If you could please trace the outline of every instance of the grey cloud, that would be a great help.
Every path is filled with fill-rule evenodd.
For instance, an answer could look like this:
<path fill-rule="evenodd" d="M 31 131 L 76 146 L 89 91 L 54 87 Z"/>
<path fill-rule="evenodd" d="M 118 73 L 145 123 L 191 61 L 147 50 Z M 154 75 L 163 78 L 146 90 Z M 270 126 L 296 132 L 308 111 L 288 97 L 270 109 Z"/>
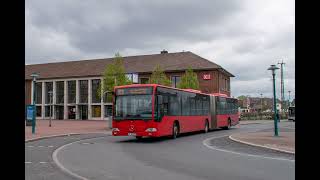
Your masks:
<path fill-rule="evenodd" d="M 209 37 L 201 31 L 202 27 L 212 24 L 218 27 L 223 22 L 224 18 L 230 16 L 241 9 L 240 1 L 230 0 L 232 1 L 211 1 L 206 1 L 177 1 L 172 3 L 172 1 L 130 1 L 125 3 L 122 1 L 94 1 L 89 4 L 88 1 L 53 1 L 49 2 L 30 1 L 28 7 L 32 13 L 32 22 L 36 26 L 44 29 L 49 28 L 56 29 L 57 33 L 62 32 L 67 33 L 72 45 L 82 51 L 89 53 L 95 53 L 108 52 L 128 48 L 143 48 L 147 45 L 149 46 L 158 39 L 165 41 L 175 41 L 184 40 L 189 42 L 205 40 Z M 219 27 L 215 30 L 219 32 Z"/>

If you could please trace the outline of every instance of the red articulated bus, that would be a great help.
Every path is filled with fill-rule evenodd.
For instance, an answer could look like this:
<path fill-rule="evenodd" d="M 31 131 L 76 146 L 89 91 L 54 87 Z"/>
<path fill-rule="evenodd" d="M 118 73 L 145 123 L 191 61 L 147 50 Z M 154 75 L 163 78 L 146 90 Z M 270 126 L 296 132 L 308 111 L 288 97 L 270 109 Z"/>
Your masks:
<path fill-rule="evenodd" d="M 134 136 L 138 139 L 146 136 L 152 137 L 170 136 L 175 139 L 180 133 L 199 131 L 207 132 L 211 129 L 222 128 L 227 129 L 239 123 L 237 99 L 231 98 L 221 94 L 206 94 L 196 90 L 179 89 L 155 84 L 136 84 L 132 85 L 118 86 L 114 89 L 113 107 L 112 136 Z"/>

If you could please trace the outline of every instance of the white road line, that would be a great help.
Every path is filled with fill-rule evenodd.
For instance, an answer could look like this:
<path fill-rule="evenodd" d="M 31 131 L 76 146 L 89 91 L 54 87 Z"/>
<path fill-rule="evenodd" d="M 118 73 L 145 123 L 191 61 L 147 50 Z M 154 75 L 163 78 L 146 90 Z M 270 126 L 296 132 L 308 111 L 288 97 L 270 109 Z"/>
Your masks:
<path fill-rule="evenodd" d="M 46 162 L 38 162 L 42 164 L 48 163 Z"/>
<path fill-rule="evenodd" d="M 53 160 L 60 169 L 70 175 L 76 178 L 83 180 L 90 180 L 86 178 L 74 173 L 63 166 L 59 161 L 57 157 L 57 155 L 59 152 L 60 151 L 64 148 L 70 145 L 81 142 L 82 141 L 90 140 L 95 139 L 106 138 L 104 137 L 93 137 L 95 138 L 91 138 L 75 141 L 64 145 L 55 150 L 52 155 Z"/>
<path fill-rule="evenodd" d="M 47 146 L 50 148 L 55 146 L 50 145 L 52 146 Z"/>
<path fill-rule="evenodd" d="M 33 162 L 25 162 L 25 164 L 31 164 Z"/>
<path fill-rule="evenodd" d="M 35 147 L 30 145 L 27 147 L 31 147 L 29 148 Z"/>
<path fill-rule="evenodd" d="M 229 136 L 227 135 L 223 135 L 225 136 L 214 137 L 208 138 L 206 139 L 202 142 L 204 146 L 208 147 L 207 148 L 219 151 L 235 154 L 243 156 L 247 156 L 252 157 L 268 159 L 279 160 L 287 161 L 291 162 L 295 162 L 295 160 L 293 160 L 282 158 L 277 158 L 265 156 L 254 155 L 252 154 L 243 153 L 232 151 L 227 150 L 218 148 L 213 146 L 208 145 L 208 141 L 211 141 L 209 140 L 225 137 Z"/>
<path fill-rule="evenodd" d="M 38 146 L 40 148 L 45 146 Z"/>

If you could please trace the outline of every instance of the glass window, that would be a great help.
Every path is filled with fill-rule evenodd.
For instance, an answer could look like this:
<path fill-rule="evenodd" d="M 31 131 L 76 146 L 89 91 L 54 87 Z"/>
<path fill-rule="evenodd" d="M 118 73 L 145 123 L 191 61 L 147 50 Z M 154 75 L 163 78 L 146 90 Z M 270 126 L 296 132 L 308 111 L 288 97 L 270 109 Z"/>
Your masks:
<path fill-rule="evenodd" d="M 204 96 L 203 99 L 203 111 L 204 115 L 207 115 L 209 112 L 209 107 L 210 109 L 209 105 L 210 107 L 209 102 L 209 98 L 210 100 L 209 96 Z"/>
<path fill-rule="evenodd" d="M 149 78 L 140 78 L 140 84 L 148 84 L 149 82 Z"/>
<path fill-rule="evenodd" d="M 101 99 L 99 97 L 99 91 L 98 93 L 100 84 L 100 79 L 95 79 L 93 80 L 92 81 L 92 94 L 91 92 L 92 98 L 92 103 L 101 103 Z"/>
<path fill-rule="evenodd" d="M 117 119 L 150 119 L 152 116 L 152 95 L 126 95 L 124 96 L 116 96 L 115 117 Z"/>
<path fill-rule="evenodd" d="M 105 117 L 109 117 L 112 116 L 112 105 L 105 105 L 104 111 L 105 113 L 104 112 Z"/>
<path fill-rule="evenodd" d="M 203 115 L 203 110 L 201 109 L 203 109 L 202 105 L 203 107 L 202 103 L 203 99 L 202 101 L 202 96 L 201 95 L 197 95 L 196 100 L 196 114 L 199 115 Z"/>
<path fill-rule="evenodd" d="M 35 87 L 36 91 L 36 104 L 42 104 L 42 82 L 37 82 L 36 85 L 36 89 Z"/>
<path fill-rule="evenodd" d="M 101 117 L 101 106 L 99 105 L 92 105 L 92 117 Z"/>
<path fill-rule="evenodd" d="M 176 94 L 174 95 L 170 95 L 169 98 L 169 115 L 177 116 L 181 115 L 181 111 L 180 113 L 181 110 L 180 97 L 179 98 Z"/>
<path fill-rule="evenodd" d="M 41 117 L 42 115 L 42 110 L 41 112 L 42 108 L 41 106 L 36 106 L 36 115 L 37 117 Z"/>
<path fill-rule="evenodd" d="M 196 104 L 195 97 L 193 96 L 189 96 L 188 98 L 188 102 L 190 105 L 190 115 L 196 115 Z"/>
<path fill-rule="evenodd" d="M 83 103 L 88 103 L 88 80 L 81 80 L 79 81 L 80 91 L 80 101 L 78 102 Z"/>
<path fill-rule="evenodd" d="M 53 93 L 52 95 L 53 91 L 53 82 L 45 82 L 45 103 L 48 104 L 52 104 L 52 99 Z"/>
<path fill-rule="evenodd" d="M 76 81 L 74 80 L 70 81 L 67 82 L 68 90 L 68 102 L 69 104 L 76 103 Z"/>
<path fill-rule="evenodd" d="M 181 77 L 179 76 L 171 76 L 172 87 L 175 87 L 176 88 L 180 81 Z"/>
<path fill-rule="evenodd" d="M 63 104 L 64 102 L 64 81 L 57 81 L 56 84 L 56 104 Z"/>
<path fill-rule="evenodd" d="M 190 93 L 182 92 L 181 93 L 181 97 L 182 101 L 181 99 L 182 103 L 181 101 L 182 107 L 182 115 L 186 116 L 190 115 L 190 105 L 188 101 L 188 94 Z"/>
<path fill-rule="evenodd" d="M 52 107 L 50 106 L 45 106 L 45 117 L 49 117 L 52 116 Z M 50 115 L 50 111 L 51 109 L 51 113 Z"/>
<path fill-rule="evenodd" d="M 216 98 L 217 100 L 217 114 L 225 114 L 226 104 L 226 98 L 222 97 L 218 97 Z"/>

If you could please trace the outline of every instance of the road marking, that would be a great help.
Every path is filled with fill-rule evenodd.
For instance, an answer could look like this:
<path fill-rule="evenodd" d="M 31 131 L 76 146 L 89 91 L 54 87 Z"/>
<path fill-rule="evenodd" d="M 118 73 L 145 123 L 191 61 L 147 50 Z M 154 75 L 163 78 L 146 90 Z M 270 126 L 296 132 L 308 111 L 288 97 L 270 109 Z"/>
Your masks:
<path fill-rule="evenodd" d="M 25 164 L 31 164 L 33 162 L 25 162 Z"/>
<path fill-rule="evenodd" d="M 82 141 L 90 140 L 95 139 L 105 138 L 104 136 L 102 137 L 97 137 L 85 139 L 80 140 L 69 143 L 62 146 L 55 150 L 52 155 L 53 160 L 60 169 L 70 175 L 79 179 L 84 180 L 90 180 L 86 178 L 74 173 L 68 169 L 63 166 L 60 162 L 57 157 L 58 152 L 62 150 L 64 148 L 73 144 L 78 143 Z"/>
<path fill-rule="evenodd" d="M 50 145 L 52 146 L 47 146 L 50 148 L 55 146 Z"/>
<path fill-rule="evenodd" d="M 229 135 L 223 135 L 225 136 L 214 137 L 208 138 L 202 141 L 203 145 L 210 149 L 224 152 L 235 154 L 243 156 L 247 156 L 252 157 L 268 159 L 279 160 L 293 162 L 295 162 L 295 160 L 293 160 L 282 158 L 276 158 L 267 156 L 263 156 L 250 154 L 237 152 L 223 149 L 217 148 L 213 146 L 208 145 L 208 142 L 213 139 L 217 139 L 219 138 L 226 137 Z"/>
<path fill-rule="evenodd" d="M 27 147 L 31 147 L 29 148 L 35 147 L 30 145 Z"/>
<path fill-rule="evenodd" d="M 48 163 L 46 162 L 38 162 L 42 164 Z"/>
<path fill-rule="evenodd" d="M 38 146 L 40 148 L 45 146 Z"/>

